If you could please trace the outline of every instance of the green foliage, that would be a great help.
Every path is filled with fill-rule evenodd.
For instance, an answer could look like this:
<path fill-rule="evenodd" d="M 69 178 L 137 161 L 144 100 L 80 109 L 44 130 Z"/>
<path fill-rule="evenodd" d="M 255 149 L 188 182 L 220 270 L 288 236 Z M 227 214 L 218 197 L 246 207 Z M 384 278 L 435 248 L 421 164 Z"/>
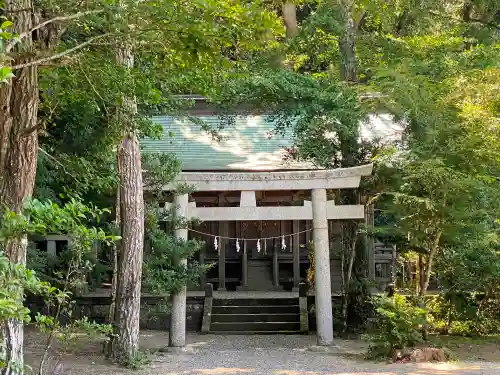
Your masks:
<path fill-rule="evenodd" d="M 104 244 L 109 244 L 120 237 L 107 234 L 104 230 L 90 225 L 94 223 L 98 224 L 102 215 L 110 210 L 100 209 L 90 205 L 86 205 L 78 198 L 70 198 L 63 206 L 59 205 L 50 201 L 40 201 L 35 199 L 26 203 L 23 214 L 16 214 L 10 211 L 5 211 L 0 230 L 0 241 L 28 234 L 58 234 L 67 235 L 69 239 L 69 247 L 58 257 L 50 262 L 40 262 L 40 256 L 33 250 L 28 254 L 35 257 L 28 259 L 28 263 L 36 267 L 42 278 L 49 281 L 57 287 L 76 292 L 87 286 L 88 273 L 93 270 L 96 260 L 92 250 L 95 241 L 99 241 Z"/>
<path fill-rule="evenodd" d="M 57 320 L 57 317 L 44 315 L 37 313 L 35 315 L 35 325 L 41 332 L 53 335 L 60 345 L 65 351 L 69 350 L 70 346 L 75 345 L 76 341 L 78 337 L 77 333 L 83 332 L 91 338 L 96 338 L 107 337 L 113 333 L 113 327 L 108 324 L 97 324 L 99 323 L 89 321 L 87 317 L 73 320 L 63 325 Z"/>
<path fill-rule="evenodd" d="M 275 43 L 273 36 L 282 34 L 282 28 L 275 14 L 267 9 L 261 1 L 244 4 L 235 0 L 182 2 L 177 1 L 141 2 L 127 0 L 119 2 L 90 1 L 83 5 L 75 1 L 58 1 L 36 3 L 33 11 L 37 14 L 58 14 L 58 18 L 74 17 L 77 8 L 80 15 L 74 22 L 54 23 L 64 31 L 59 39 L 53 41 L 59 53 L 95 40 L 64 59 L 62 64 L 55 64 L 41 70 L 40 86 L 41 90 L 40 120 L 45 126 L 44 136 L 40 140 L 42 152 L 39 158 L 35 197 L 57 200 L 63 186 L 78 193 L 87 200 L 108 206 L 116 189 L 115 151 L 125 127 L 133 128 L 142 137 L 160 137 L 162 127 L 150 121 L 150 115 L 159 113 L 185 117 L 193 102 L 175 96 L 181 94 L 202 94 L 213 91 L 228 73 L 245 65 L 244 58 L 255 51 Z M 116 52 L 125 42 L 131 46 L 135 62 L 134 67 L 128 70 L 116 62 Z M 123 97 L 135 97 L 139 112 L 131 118 L 115 115 L 120 110 Z M 44 43 L 38 43 L 33 54 L 50 55 L 52 51 L 43 51 Z"/>
<path fill-rule="evenodd" d="M 45 297 L 49 297 L 56 292 L 55 288 L 52 288 L 46 283 L 41 282 L 35 275 L 33 271 L 27 269 L 20 265 L 14 264 L 0 251 L 0 325 L 4 326 L 10 318 L 27 323 L 31 319 L 29 309 L 23 305 L 24 295 L 25 292 L 39 293 Z M 12 362 L 8 351 L 4 344 L 3 329 L 0 335 L 3 344 L 0 347 L 0 369 L 8 368 L 17 368 L 21 364 Z"/>
<path fill-rule="evenodd" d="M 374 357 L 387 357 L 392 356 L 394 350 L 399 349 L 411 348 L 423 342 L 422 328 L 426 321 L 427 311 L 414 305 L 413 301 L 409 301 L 403 296 L 396 294 L 392 297 L 374 297 L 372 301 L 377 314 L 368 334 L 364 336 L 370 343 L 369 356 Z"/>
<path fill-rule="evenodd" d="M 150 153 L 142 153 L 142 164 L 147 171 L 144 176 L 144 184 L 157 199 L 161 197 L 165 184 L 172 181 L 181 170 L 181 166 L 179 160 L 171 153 Z"/>
<path fill-rule="evenodd" d="M 328 168 L 337 167 L 347 162 L 345 155 L 355 153 L 358 149 L 359 124 L 365 119 L 365 112 L 358 102 L 356 93 L 345 85 L 329 77 L 316 77 L 312 75 L 302 74 L 285 69 L 257 71 L 253 76 L 237 77 L 228 81 L 222 90 L 221 97 L 214 99 L 230 113 L 232 109 L 242 106 L 249 111 L 260 111 L 269 113 L 269 120 L 276 124 L 275 133 L 280 134 L 285 128 L 292 128 L 295 140 L 295 148 L 289 150 L 290 157 L 301 160 L 309 160 L 322 167 Z"/>
<path fill-rule="evenodd" d="M 173 154 L 149 153 L 142 156 L 146 172 L 144 180 L 149 189 L 151 200 L 145 213 L 146 240 L 150 247 L 150 251 L 145 254 L 142 283 L 143 287 L 147 292 L 167 297 L 174 293 L 184 286 L 198 283 L 199 277 L 208 270 L 211 266 L 202 266 L 194 260 L 197 253 L 204 244 L 194 240 L 183 241 L 175 237 L 175 230 L 188 227 L 190 221 L 183 217 L 175 216 L 175 206 L 170 209 L 158 208 L 160 202 L 165 200 L 163 193 L 163 187 L 174 180 L 175 176 L 180 172 L 180 164 Z M 166 300 L 159 304 L 155 310 L 150 311 L 151 315 L 168 308 Z M 184 193 L 187 187 L 180 185 L 178 193 Z M 188 262 L 181 262 L 184 258 Z"/>
<path fill-rule="evenodd" d="M 19 290 L 22 289 L 26 293 L 31 293 L 40 295 L 46 297 L 54 296 L 58 291 L 47 283 L 40 281 L 33 271 L 22 266 L 11 263 L 3 253 L 0 253 L 0 321 L 4 322 L 8 319 L 17 319 L 26 322 L 30 321 L 29 309 L 19 303 Z"/>
<path fill-rule="evenodd" d="M 123 365 L 123 366 L 132 370 L 139 370 L 151 363 L 151 356 L 149 352 L 141 351 L 137 351 L 134 355 L 133 357 L 129 358 L 121 364 Z"/>
<path fill-rule="evenodd" d="M 471 243 L 465 243 L 459 247 L 451 247 L 444 249 L 442 256 L 439 258 L 437 266 L 440 272 L 440 285 L 444 293 L 465 293 L 469 291 L 474 291 L 477 293 L 484 294 L 489 297 L 493 297 L 497 295 L 497 290 L 496 286 L 500 284 L 500 255 L 495 233 L 491 233 L 491 235 L 482 239 L 482 241 L 475 241 Z"/>
<path fill-rule="evenodd" d="M 476 336 L 496 334 L 500 328 L 500 302 L 498 297 L 480 293 L 463 292 L 465 293 L 443 293 L 427 303 L 430 314 L 432 318 L 430 323 L 431 329 L 437 333 L 464 336 Z"/>
<path fill-rule="evenodd" d="M 85 318 L 78 320 L 71 320 L 73 306 L 72 295 L 86 284 L 86 277 L 93 267 L 89 256 L 94 241 L 110 242 L 118 238 L 110 235 L 99 229 L 88 225 L 93 222 L 97 224 L 105 210 L 83 204 L 78 198 L 70 198 L 63 206 L 47 201 L 32 200 L 26 203 L 22 214 L 16 214 L 9 211 L 4 211 L 0 228 L 0 244 L 28 235 L 37 234 L 65 234 L 71 239 L 67 254 L 59 269 L 43 276 L 46 279 L 50 278 L 58 288 L 40 280 L 33 271 L 11 262 L 0 253 L 0 321 L 2 325 L 9 319 L 14 318 L 26 322 L 30 321 L 30 310 L 23 305 L 26 294 L 42 296 L 52 315 L 35 314 L 35 325 L 47 335 L 46 349 L 40 363 L 40 372 L 46 365 L 47 357 L 55 339 L 63 349 L 67 350 L 70 343 L 76 339 L 75 333 L 83 331 L 88 335 L 107 335 L 112 331 L 111 327 L 90 322 Z M 1 365 L 11 367 L 17 365 L 10 363 L 7 351 L 2 350 Z M 37 264 L 45 272 L 47 264 L 38 256 L 27 263 Z M 68 321 L 62 324 L 62 314 Z"/>
<path fill-rule="evenodd" d="M 184 241 L 177 238 L 174 233 L 176 229 L 184 228 L 189 225 L 189 221 L 181 217 L 177 217 L 174 213 L 174 208 L 170 210 L 159 209 L 150 205 L 146 215 L 147 240 L 150 245 L 150 250 L 145 256 L 143 271 L 143 286 L 148 292 L 161 295 L 169 295 L 176 292 L 180 288 L 189 284 L 197 284 L 200 276 L 208 271 L 211 265 L 200 265 L 194 260 L 197 253 L 204 244 L 195 240 Z M 180 261 L 186 258 L 187 264 Z"/>
<path fill-rule="evenodd" d="M 426 277 L 430 273 L 436 259 L 440 260 L 444 255 L 450 262 L 437 262 L 444 274 L 452 270 L 445 265 L 454 265 L 465 270 L 462 262 L 471 256 L 471 249 L 482 249 L 480 253 L 496 264 L 495 255 L 498 228 L 495 222 L 499 214 L 499 199 L 496 181 L 499 171 L 497 150 L 500 139 L 497 125 L 498 111 L 493 87 L 499 78 L 493 78 L 488 68 L 482 72 L 468 72 L 468 81 L 464 81 L 462 76 L 434 84 L 426 79 L 405 80 L 403 85 L 395 89 L 411 92 L 427 90 L 427 95 L 417 100 L 410 100 L 402 91 L 399 99 L 406 110 L 409 128 L 404 151 L 395 150 L 378 158 L 380 178 L 391 175 L 385 188 L 387 197 L 378 206 L 395 220 L 394 226 L 387 228 L 399 242 L 399 248 L 405 251 L 413 251 L 424 256 Z M 474 279 L 469 279 L 465 273 L 463 281 L 473 287 Z M 482 83 L 476 80 L 482 76 Z M 491 272 L 496 273 L 494 265 Z"/>
<path fill-rule="evenodd" d="M 81 344 L 81 337 L 84 336 L 89 344 L 93 344 L 96 339 L 107 341 L 112 337 L 113 331 L 113 327 L 108 324 L 100 324 L 89 321 L 87 317 L 71 320 L 71 303 L 64 305 L 59 305 L 55 315 L 42 315 L 38 313 L 35 316 L 35 326 L 43 333 L 47 336 L 45 351 L 39 365 L 39 371 L 48 373 L 57 372 L 60 367 L 63 356 L 79 346 L 76 344 Z M 55 344 L 59 349 L 51 359 L 57 363 L 50 369 L 47 362 L 49 351 Z M 69 320 L 62 324 L 60 313 L 64 311 Z"/>
<path fill-rule="evenodd" d="M 11 70 L 8 66 L 0 66 L 0 84 L 4 84 L 8 82 L 8 80 L 15 76 L 14 75 Z"/>
<path fill-rule="evenodd" d="M 174 293 L 187 284 L 197 283 L 200 275 L 208 270 L 207 266 L 202 266 L 193 261 L 193 257 L 203 244 L 196 241 L 187 241 L 180 240 L 171 235 L 160 230 L 155 231 L 151 231 L 148 236 L 151 243 L 151 251 L 147 256 L 144 268 L 144 280 L 143 285 L 149 292 L 160 294 L 169 294 Z M 182 258 L 190 261 L 187 266 L 179 262 Z"/>
<path fill-rule="evenodd" d="M 6 43 L 12 39 L 12 34 L 9 30 L 13 24 L 10 20 L 6 19 L 4 16 L 0 16 L 0 85 L 7 83 L 14 76 L 11 69 L 8 65 L 3 64 L 7 64 L 8 60 L 4 53 Z"/>

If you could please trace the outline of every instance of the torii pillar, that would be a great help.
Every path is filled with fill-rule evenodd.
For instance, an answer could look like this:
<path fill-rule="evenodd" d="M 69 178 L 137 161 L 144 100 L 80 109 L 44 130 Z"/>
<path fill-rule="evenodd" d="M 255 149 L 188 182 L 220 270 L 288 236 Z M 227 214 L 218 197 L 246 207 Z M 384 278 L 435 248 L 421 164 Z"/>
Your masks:
<path fill-rule="evenodd" d="M 333 344 L 333 325 L 332 310 L 331 291 L 330 260 L 328 234 L 327 200 L 326 189 L 312 189 L 313 233 L 314 258 L 315 264 L 315 300 L 317 333 L 317 342 L 319 346 L 328 346 Z"/>
<path fill-rule="evenodd" d="M 179 291 L 172 295 L 172 307 L 169 334 L 169 347 L 185 347 L 186 327 L 186 307 L 187 287 L 183 286 Z M 173 203 L 175 207 L 175 216 L 179 218 L 186 216 L 188 205 L 188 194 L 175 194 Z M 178 239 L 185 241 L 188 239 L 188 232 L 187 228 L 180 228 L 175 230 L 175 234 Z M 187 266 L 187 259 L 180 259 L 180 265 Z"/>

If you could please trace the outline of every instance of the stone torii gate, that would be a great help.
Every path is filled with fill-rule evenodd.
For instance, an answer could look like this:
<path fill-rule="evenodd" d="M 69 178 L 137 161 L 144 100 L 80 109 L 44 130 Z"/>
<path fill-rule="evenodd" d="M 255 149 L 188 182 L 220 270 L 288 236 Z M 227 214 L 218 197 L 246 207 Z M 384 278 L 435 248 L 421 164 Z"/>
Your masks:
<path fill-rule="evenodd" d="M 241 191 L 240 207 L 196 207 L 196 202 L 188 203 L 188 194 L 175 194 L 173 202 L 177 215 L 207 221 L 286 220 L 312 220 L 315 262 L 315 297 L 318 346 L 328 346 L 333 344 L 333 331 L 328 224 L 328 219 L 364 219 L 364 205 L 348 205 L 336 206 L 333 201 L 327 201 L 326 189 L 337 189 L 358 188 L 361 177 L 371 175 L 373 165 L 369 164 L 357 167 L 328 170 L 272 172 L 247 172 L 243 173 L 223 172 L 208 173 L 198 172 L 182 172 L 175 182 L 164 189 L 175 192 L 175 186 L 181 183 L 193 185 L 197 191 Z M 269 207 L 256 207 L 255 191 L 269 191 L 272 190 L 311 190 L 311 202 L 306 201 L 303 206 Z M 186 286 L 173 296 L 169 343 L 171 347 L 185 347 L 186 295 Z M 189 231 L 184 228 L 176 230 L 176 237 L 187 240 Z M 294 258 L 298 255 L 294 250 Z"/>

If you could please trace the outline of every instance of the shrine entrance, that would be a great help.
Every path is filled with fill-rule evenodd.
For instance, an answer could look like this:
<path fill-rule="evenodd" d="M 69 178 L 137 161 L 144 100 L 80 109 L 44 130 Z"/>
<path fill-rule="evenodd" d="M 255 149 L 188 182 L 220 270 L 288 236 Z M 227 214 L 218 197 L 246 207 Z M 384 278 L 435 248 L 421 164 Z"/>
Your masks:
<path fill-rule="evenodd" d="M 212 249 L 216 251 L 218 264 L 217 288 L 220 292 L 226 290 L 227 254 L 241 253 L 239 290 L 262 289 L 280 289 L 280 254 L 291 250 L 293 288 L 297 288 L 300 281 L 301 250 L 300 234 L 310 233 L 314 249 L 315 269 L 315 306 L 319 345 L 329 345 L 333 342 L 331 265 L 329 233 L 329 220 L 364 219 L 364 205 L 335 205 L 334 201 L 327 201 L 327 189 L 358 189 L 361 177 L 371 175 L 372 164 L 358 167 L 329 170 L 239 173 L 227 172 L 208 173 L 204 172 L 183 172 L 166 190 L 174 191 L 179 183 L 193 185 L 196 192 L 190 202 L 187 194 L 175 195 L 172 203 L 178 215 L 189 218 L 196 218 L 204 223 L 215 223 L 206 231 L 202 228 L 191 228 L 192 235 L 201 237 L 205 242 L 212 244 Z M 177 335 L 184 337 L 186 288 L 173 297 L 172 326 L 171 337 Z M 290 201 L 288 205 L 270 205 L 261 199 L 258 206 L 257 193 L 278 192 L 287 192 Z M 278 228 L 276 224 L 262 227 L 262 223 L 279 223 L 279 234 L 268 235 L 269 228 Z M 180 238 L 188 239 L 188 229 L 178 229 L 175 234 Z M 207 202 L 208 197 L 217 195 L 217 202 Z M 204 261 L 210 257 L 205 253 L 199 256 Z M 250 223 L 257 223 L 257 235 Z M 301 221 L 305 226 L 304 232 L 300 230 Z M 234 222 L 234 235 L 229 233 Z M 269 265 L 270 254 L 272 254 L 271 269 Z M 303 252 L 308 252 L 307 245 Z"/>

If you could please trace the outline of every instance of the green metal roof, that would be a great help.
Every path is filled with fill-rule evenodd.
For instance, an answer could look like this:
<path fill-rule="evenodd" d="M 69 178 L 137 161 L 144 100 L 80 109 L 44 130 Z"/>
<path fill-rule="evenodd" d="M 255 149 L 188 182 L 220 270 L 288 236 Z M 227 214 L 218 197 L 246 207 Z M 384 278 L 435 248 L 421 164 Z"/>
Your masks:
<path fill-rule="evenodd" d="M 219 131 L 223 139 L 218 142 L 197 124 L 186 118 L 182 118 L 166 116 L 154 116 L 151 120 L 163 126 L 163 136 L 160 140 L 144 139 L 140 143 L 145 152 L 173 152 L 182 163 L 182 171 L 198 171 L 257 170 L 316 169 L 312 164 L 284 161 L 286 153 L 285 148 L 293 145 L 293 139 L 290 129 L 284 135 L 271 133 L 274 127 L 272 123 L 266 121 L 264 116 L 241 116 L 237 117 L 234 124 Z M 361 132 L 364 138 L 387 137 L 394 133 L 394 124 L 388 115 L 372 115 L 368 124 L 362 125 Z M 217 129 L 221 124 L 220 118 L 216 116 L 197 116 L 212 128 Z"/>
<path fill-rule="evenodd" d="M 264 117 L 260 116 L 237 117 L 234 124 L 224 128 L 217 133 L 222 137 L 221 141 L 216 140 L 202 128 L 188 119 L 165 116 L 155 116 L 151 120 L 163 126 L 163 135 L 160 140 L 142 139 L 141 144 L 145 152 L 173 152 L 181 162 L 183 171 L 196 170 L 270 170 L 293 169 L 312 169 L 312 165 L 308 163 L 284 162 L 284 156 L 286 155 L 285 148 L 294 145 L 290 131 L 284 135 L 270 134 L 273 128 L 273 124 L 266 121 Z M 216 116 L 198 116 L 209 126 L 215 129 L 220 126 L 220 119 Z"/>

